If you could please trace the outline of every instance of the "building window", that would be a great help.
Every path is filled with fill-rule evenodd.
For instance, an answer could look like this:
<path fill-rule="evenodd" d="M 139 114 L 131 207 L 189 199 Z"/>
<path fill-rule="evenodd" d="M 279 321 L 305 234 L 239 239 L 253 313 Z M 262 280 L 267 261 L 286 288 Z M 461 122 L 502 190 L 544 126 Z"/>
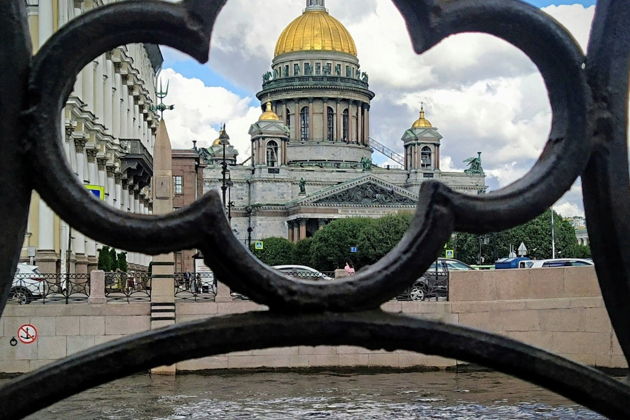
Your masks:
<path fill-rule="evenodd" d="M 326 63 L 323 69 L 323 71 L 324 75 L 331 75 L 332 73 L 332 63 Z"/>
<path fill-rule="evenodd" d="M 267 166 L 272 167 L 274 167 L 278 165 L 278 144 L 274 141 L 269 141 L 267 144 L 267 149 L 266 147 L 267 155 Z"/>
<path fill-rule="evenodd" d="M 322 69 L 321 63 L 316 63 L 315 66 L 315 73 L 316 75 L 320 75 L 321 73 L 321 67 Z"/>
<path fill-rule="evenodd" d="M 308 140 L 309 130 L 309 108 L 307 107 L 303 107 L 300 113 L 301 125 L 301 130 L 300 137 L 301 141 L 306 141 Z"/>
<path fill-rule="evenodd" d="M 287 107 L 286 112 L 286 125 L 289 130 L 291 129 L 291 117 L 289 109 Z"/>
<path fill-rule="evenodd" d="M 432 153 L 430 148 L 426 146 L 422 148 L 421 153 L 421 167 L 424 168 L 431 168 L 432 164 L 431 165 L 432 157 Z"/>
<path fill-rule="evenodd" d="M 348 141 L 349 134 L 348 129 L 349 131 L 349 113 L 348 109 L 343 110 L 342 125 L 342 140 L 344 141 Z"/>
<path fill-rule="evenodd" d="M 327 140 L 329 141 L 333 141 L 334 139 L 334 111 L 331 107 L 327 107 Z"/>
<path fill-rule="evenodd" d="M 300 72 L 300 64 L 294 64 L 294 76 L 299 76 Z"/>
<path fill-rule="evenodd" d="M 352 78 L 352 68 L 350 66 L 346 66 L 346 77 L 350 78 L 351 76 Z"/>
<path fill-rule="evenodd" d="M 286 77 L 289 77 L 289 65 L 285 65 L 284 68 L 284 75 L 282 76 Z"/>
<path fill-rule="evenodd" d="M 336 64 L 335 67 L 335 73 L 337 76 L 341 76 L 341 64 Z"/>
<path fill-rule="evenodd" d="M 180 195 L 183 194 L 183 177 L 181 176 L 173 176 L 173 179 L 174 191 L 176 195 Z"/>

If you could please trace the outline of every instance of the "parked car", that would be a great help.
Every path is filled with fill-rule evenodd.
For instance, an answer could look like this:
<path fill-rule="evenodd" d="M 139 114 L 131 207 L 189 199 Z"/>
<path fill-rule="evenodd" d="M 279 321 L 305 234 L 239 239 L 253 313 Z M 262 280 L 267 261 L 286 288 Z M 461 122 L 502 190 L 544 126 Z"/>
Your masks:
<path fill-rule="evenodd" d="M 44 277 L 37 266 L 19 263 L 17 267 L 8 299 L 20 304 L 29 304 L 34 300 L 42 298 L 45 293 L 46 287 L 46 282 Z"/>
<path fill-rule="evenodd" d="M 397 298 L 400 300 L 424 300 L 431 297 L 446 297 L 448 293 L 448 273 L 451 271 L 458 271 L 475 270 L 471 266 L 455 259 L 440 258 L 432 264 L 428 270 L 414 283 L 414 285 Z"/>
<path fill-rule="evenodd" d="M 321 280 L 330 281 L 334 280 L 334 279 L 322 273 L 317 270 L 307 266 L 299 265 L 276 265 L 278 266 L 273 266 L 273 268 L 291 277 L 303 280 Z"/>
<path fill-rule="evenodd" d="M 527 257 L 512 257 L 510 258 L 501 258 L 495 262 L 495 269 L 509 269 L 524 268 L 528 268 L 529 263 L 533 260 Z"/>
<path fill-rule="evenodd" d="M 526 268 L 542 268 L 555 267 L 578 266 L 592 266 L 594 265 L 593 261 L 589 259 L 573 258 L 557 258 L 555 259 L 533 260 L 527 263 L 530 265 Z"/>

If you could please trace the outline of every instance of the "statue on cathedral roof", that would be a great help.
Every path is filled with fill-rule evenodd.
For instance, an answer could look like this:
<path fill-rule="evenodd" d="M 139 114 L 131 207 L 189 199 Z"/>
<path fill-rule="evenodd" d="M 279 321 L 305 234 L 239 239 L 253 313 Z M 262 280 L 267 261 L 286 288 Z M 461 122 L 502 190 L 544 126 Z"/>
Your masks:
<path fill-rule="evenodd" d="M 482 152 L 478 152 L 478 157 L 473 157 L 466 159 L 463 163 L 467 164 L 468 168 L 464 170 L 465 173 L 471 175 L 485 175 L 482 165 L 481 156 Z"/>
<path fill-rule="evenodd" d="M 367 157 L 362 157 L 360 161 L 363 171 L 371 171 L 373 166 L 372 159 Z"/>

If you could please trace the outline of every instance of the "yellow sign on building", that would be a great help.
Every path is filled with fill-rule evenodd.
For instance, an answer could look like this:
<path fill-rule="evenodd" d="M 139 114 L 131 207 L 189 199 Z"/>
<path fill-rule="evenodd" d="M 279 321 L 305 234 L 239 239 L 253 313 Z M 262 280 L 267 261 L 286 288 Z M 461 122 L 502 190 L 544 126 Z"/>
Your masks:
<path fill-rule="evenodd" d="M 105 188 L 101 186 L 95 185 L 86 185 L 86 189 L 88 189 L 94 196 L 100 200 L 105 200 Z"/>

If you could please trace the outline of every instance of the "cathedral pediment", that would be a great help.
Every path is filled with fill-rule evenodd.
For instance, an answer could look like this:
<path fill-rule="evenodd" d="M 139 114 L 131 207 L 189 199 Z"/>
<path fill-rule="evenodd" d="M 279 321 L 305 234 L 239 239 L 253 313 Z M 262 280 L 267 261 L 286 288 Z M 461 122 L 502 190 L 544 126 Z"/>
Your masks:
<path fill-rule="evenodd" d="M 410 142 L 420 141 L 437 142 L 443 138 L 435 128 L 413 128 L 405 131 L 403 135 L 402 139 L 405 143 Z"/>
<path fill-rule="evenodd" d="M 417 204 L 418 196 L 404 189 L 384 181 L 372 175 L 371 175 L 333 186 L 312 195 L 296 201 L 292 205 L 303 206 L 360 206 L 364 207 L 379 206 L 414 206 Z"/>

